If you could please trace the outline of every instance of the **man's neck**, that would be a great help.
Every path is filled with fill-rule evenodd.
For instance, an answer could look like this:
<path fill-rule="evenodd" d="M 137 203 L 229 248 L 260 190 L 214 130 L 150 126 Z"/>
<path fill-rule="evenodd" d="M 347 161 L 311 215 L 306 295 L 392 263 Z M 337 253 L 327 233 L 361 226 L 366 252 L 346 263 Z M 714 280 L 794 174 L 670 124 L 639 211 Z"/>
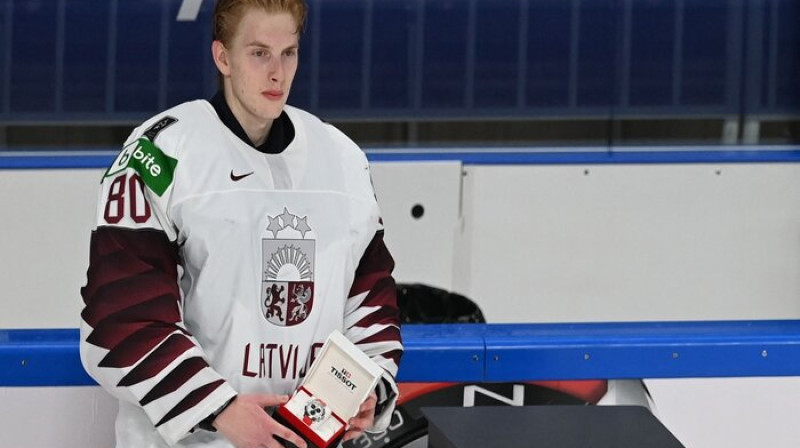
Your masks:
<path fill-rule="evenodd" d="M 230 129 L 235 135 L 245 143 L 264 153 L 275 154 L 282 153 L 294 139 L 295 135 L 294 126 L 284 110 L 277 119 L 271 121 L 267 127 L 263 129 L 263 133 L 256 133 L 255 136 L 264 135 L 263 140 L 259 143 L 255 142 L 253 137 L 245 129 L 240 121 L 234 114 L 230 107 L 223 91 L 219 91 L 210 101 L 224 125 Z"/>
<path fill-rule="evenodd" d="M 227 104 L 236 119 L 240 124 L 255 148 L 262 145 L 266 140 L 274 120 L 268 120 L 265 122 L 260 122 L 246 112 L 243 105 L 235 99 L 235 97 L 226 85 L 225 94 L 225 98 Z"/>

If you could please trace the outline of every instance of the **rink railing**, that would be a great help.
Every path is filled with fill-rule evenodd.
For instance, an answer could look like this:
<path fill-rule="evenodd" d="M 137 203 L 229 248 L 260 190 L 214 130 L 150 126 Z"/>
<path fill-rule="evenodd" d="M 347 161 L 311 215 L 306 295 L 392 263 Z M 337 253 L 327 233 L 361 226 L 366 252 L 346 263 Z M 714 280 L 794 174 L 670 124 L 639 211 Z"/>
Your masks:
<path fill-rule="evenodd" d="M 780 376 L 800 376 L 800 320 L 757 320 L 747 321 L 618 322 L 614 323 L 494 324 L 408 325 L 401 328 L 405 349 L 398 378 L 402 382 L 502 382 L 544 380 Z M 82 367 L 79 356 L 79 333 L 77 329 L 0 329 L 0 387 L 17 386 L 83 386 L 95 384 Z"/>
<path fill-rule="evenodd" d="M 569 147 L 458 147 L 449 148 L 427 147 L 399 148 L 369 148 L 364 149 L 370 162 L 421 162 L 458 161 L 466 165 L 510 165 L 641 164 L 753 163 L 800 163 L 800 145 L 681 145 L 677 146 L 591 146 Z M 118 154 L 120 149 L 94 150 L 47 150 L 31 148 L 24 151 L 0 151 L 0 170 L 85 169 L 104 169 L 111 165 Z"/>

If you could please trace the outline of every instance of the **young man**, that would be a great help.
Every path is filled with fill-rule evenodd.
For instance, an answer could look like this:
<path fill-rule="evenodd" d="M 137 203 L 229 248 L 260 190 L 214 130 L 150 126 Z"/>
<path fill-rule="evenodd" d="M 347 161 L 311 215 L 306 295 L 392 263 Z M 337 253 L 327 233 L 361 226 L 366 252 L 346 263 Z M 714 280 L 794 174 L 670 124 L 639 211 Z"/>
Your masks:
<path fill-rule="evenodd" d="M 381 430 L 388 425 L 397 395 L 394 379 L 402 352 L 391 258 L 383 242 L 381 222 L 364 153 L 342 133 L 305 112 L 285 105 L 298 64 L 299 37 L 307 9 L 302 0 L 220 0 L 215 9 L 212 54 L 220 73 L 223 89 L 210 101 L 187 102 L 154 117 L 135 130 L 103 178 L 95 229 L 92 235 L 87 285 L 83 289 L 81 358 L 88 372 L 106 389 L 121 400 L 116 430 L 118 447 L 278 447 L 282 439 L 304 448 L 303 440 L 264 411 L 284 403 L 300 383 L 329 333 L 340 330 L 385 370 L 383 379 L 349 424 L 344 440 L 352 439 L 368 429 Z"/>

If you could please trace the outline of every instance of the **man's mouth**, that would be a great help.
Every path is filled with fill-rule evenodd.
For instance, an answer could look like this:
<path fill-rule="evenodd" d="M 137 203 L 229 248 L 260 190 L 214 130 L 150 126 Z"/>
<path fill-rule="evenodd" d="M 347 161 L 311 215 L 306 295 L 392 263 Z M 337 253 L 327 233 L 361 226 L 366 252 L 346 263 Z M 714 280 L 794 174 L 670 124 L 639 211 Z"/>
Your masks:
<path fill-rule="evenodd" d="M 268 100 L 275 101 L 280 100 L 283 96 L 283 92 L 280 90 L 267 90 L 262 92 L 262 95 L 268 99 Z"/>

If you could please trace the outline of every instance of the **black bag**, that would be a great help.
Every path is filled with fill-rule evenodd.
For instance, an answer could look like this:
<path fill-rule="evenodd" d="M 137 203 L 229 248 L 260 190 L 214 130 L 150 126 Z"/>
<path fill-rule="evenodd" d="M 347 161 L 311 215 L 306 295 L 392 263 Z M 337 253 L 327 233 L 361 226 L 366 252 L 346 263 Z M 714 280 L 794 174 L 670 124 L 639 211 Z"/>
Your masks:
<path fill-rule="evenodd" d="M 422 284 L 397 284 L 397 290 L 398 304 L 400 312 L 401 323 L 414 324 L 472 323 L 485 323 L 485 319 L 478 305 L 468 298 L 459 294 Z"/>

